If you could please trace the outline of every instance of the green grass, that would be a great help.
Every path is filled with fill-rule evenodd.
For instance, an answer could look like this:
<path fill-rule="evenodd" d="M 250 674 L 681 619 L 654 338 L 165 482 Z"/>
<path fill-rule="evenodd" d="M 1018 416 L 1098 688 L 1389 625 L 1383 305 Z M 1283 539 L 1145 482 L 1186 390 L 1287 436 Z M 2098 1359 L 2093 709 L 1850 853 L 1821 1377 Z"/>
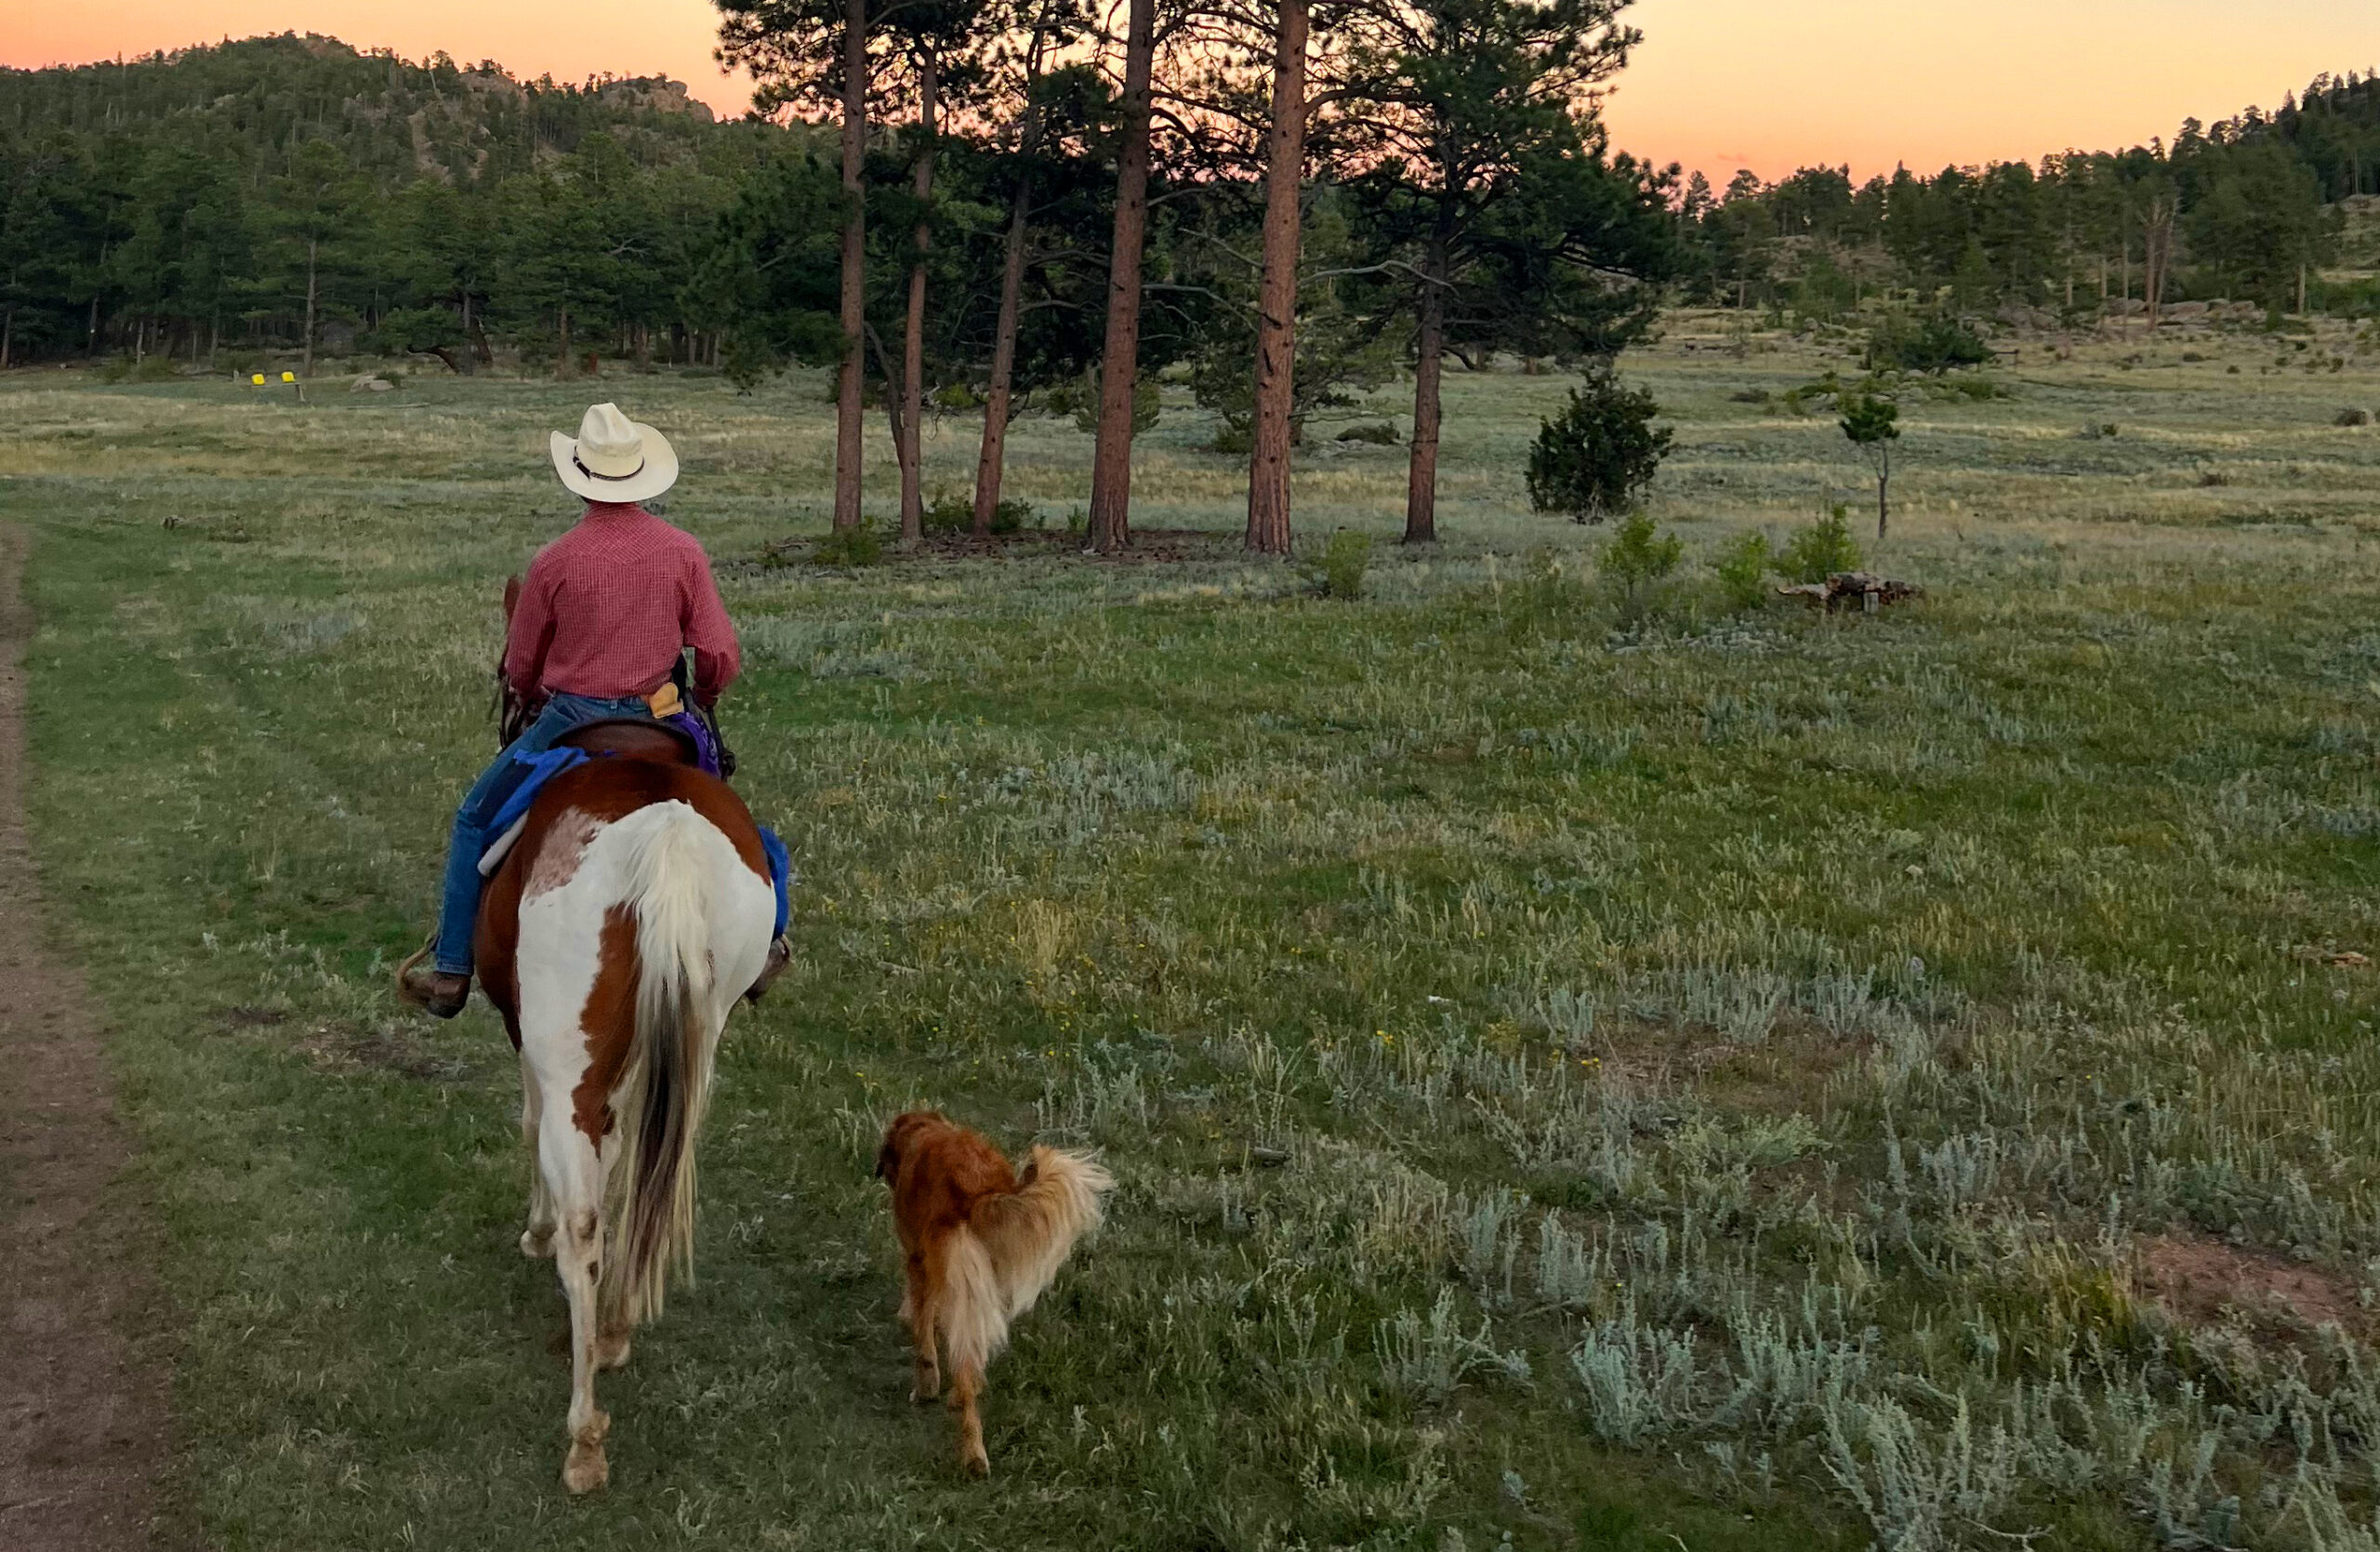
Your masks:
<path fill-rule="evenodd" d="M 2380 1397 L 2367 1330 L 2322 1335 L 2255 1303 L 2156 1296 L 2142 1247 L 2229 1241 L 2369 1304 L 2379 1282 L 2373 975 L 2318 955 L 2377 950 L 2380 433 L 2333 429 L 2337 407 L 2380 400 L 2369 365 L 2311 375 L 2260 336 L 2026 360 L 2006 400 L 1910 403 L 1894 537 L 1869 560 L 1930 595 L 1878 618 L 1722 613 L 1707 564 L 1748 525 L 1789 533 L 1860 478 L 1831 418 L 1732 401 L 1842 359 L 1701 316 L 1634 362 L 1680 427 L 1655 510 L 1688 540 L 1685 580 L 1622 629 L 1591 564 L 1599 533 L 1526 514 L 1518 470 L 1561 378 L 1452 375 L 1440 552 L 1374 551 L 1362 602 L 1316 598 L 1293 567 L 1244 561 L 1223 533 L 1152 565 L 1041 551 L 845 571 L 761 563 L 764 544 L 822 530 L 831 421 L 808 378 L 740 399 L 715 378 L 632 377 L 600 388 L 677 436 L 688 471 L 670 512 L 709 544 L 748 657 L 727 714 L 747 795 L 796 850 L 796 963 L 764 1007 L 731 1024 L 705 1156 L 700 1276 L 600 1392 L 615 1419 L 606 1494 L 563 1494 L 559 1290 L 512 1249 L 525 1201 L 513 1062 L 490 1015 L 435 1027 L 390 1004 L 386 971 L 427 926 L 447 809 L 488 751 L 498 582 L 571 516 L 541 453 L 589 389 L 439 378 L 299 407 L 215 382 L 107 387 L 51 370 L 1 378 L 0 516 L 33 525 L 35 825 L 58 921 L 104 997 L 177 1315 L 176 1480 L 222 1547 L 549 1545 L 1588 1548 L 1974 1545 L 2040 1529 L 2048 1546 L 2370 1546 Z M 1123 1181 L 1111 1217 L 991 1373 L 989 1484 L 959 1479 L 945 1418 L 907 1406 L 889 1228 L 868 1167 L 880 1121 L 928 1101 L 995 1133 L 1098 1143 Z M 1178 405 L 1143 445 L 1135 517 L 1144 527 L 1230 530 L 1245 474 Z M 1402 450 L 1334 443 L 1302 465 L 1301 532 L 1396 532 Z M 1043 419 L 1019 427 L 1012 484 L 1056 531 L 1086 492 L 1089 439 Z M 929 443 L 929 482 L 964 480 L 972 424 L 953 418 Z"/>

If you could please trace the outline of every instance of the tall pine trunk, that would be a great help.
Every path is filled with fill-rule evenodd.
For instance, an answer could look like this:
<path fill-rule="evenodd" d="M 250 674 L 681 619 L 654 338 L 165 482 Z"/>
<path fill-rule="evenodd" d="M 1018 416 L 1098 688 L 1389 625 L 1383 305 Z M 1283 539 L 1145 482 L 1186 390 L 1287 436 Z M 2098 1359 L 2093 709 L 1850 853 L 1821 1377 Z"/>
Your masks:
<path fill-rule="evenodd" d="M 865 217 L 862 182 L 865 153 L 866 70 L 866 0 L 847 0 L 844 44 L 841 174 L 850 209 L 841 242 L 840 322 L 846 344 L 838 391 L 835 484 L 832 523 L 837 530 L 855 528 L 861 521 L 865 344 Z"/>
<path fill-rule="evenodd" d="M 1268 144 L 1255 375 L 1255 405 L 1245 548 L 1262 553 L 1287 554 L 1291 549 L 1289 477 L 1294 382 L 1294 335 L 1300 250 L 1302 177 L 1306 123 L 1305 72 L 1308 22 L 1307 0 L 1280 0 Z"/>
<path fill-rule="evenodd" d="M 311 378 L 315 338 L 318 294 L 317 274 L 318 240 L 310 236 L 308 250 L 308 273 L 301 378 Z"/>
<path fill-rule="evenodd" d="M 1003 473 L 1005 435 L 1009 421 L 1021 307 L 1021 288 L 1027 235 L 1030 192 L 1029 174 L 1021 174 L 1008 231 L 994 350 L 975 484 L 972 532 L 976 538 L 988 537 L 998 510 Z"/>
<path fill-rule="evenodd" d="M 1142 308 L 1142 267 L 1146 232 L 1155 0 L 1131 0 L 1128 26 L 1123 129 L 1113 232 L 1107 319 L 1100 371 L 1101 394 L 1089 516 L 1089 538 L 1093 549 L 1113 553 L 1130 544 L 1130 458 L 1137 381 L 1137 351 Z"/>
<path fill-rule="evenodd" d="M 937 60 L 932 48 L 927 48 L 920 60 L 920 130 L 923 141 L 914 176 L 913 193 L 921 210 L 913 232 L 916 256 L 909 279 L 901 386 L 904 399 L 899 452 L 901 489 L 901 538 L 904 549 L 913 549 L 922 541 L 921 444 L 923 341 L 928 272 L 926 259 L 932 242 L 931 223 L 922 213 L 932 192 L 935 149 Z"/>
<path fill-rule="evenodd" d="M 1413 424 L 1409 451 L 1407 521 L 1402 542 L 1408 545 L 1435 543 L 1435 501 L 1441 416 L 1440 378 L 1444 348 L 1444 316 L 1448 249 L 1442 228 L 1433 234 L 1424 266 L 1418 306 L 1417 355 Z"/>
<path fill-rule="evenodd" d="M 1037 20 L 1027 51 L 1025 78 L 1025 113 L 1020 139 L 1018 185 L 1013 197 L 1006 245 L 993 356 L 974 490 L 972 533 L 978 540 L 988 537 L 998 512 L 1004 470 L 1005 437 L 1011 414 L 1014 366 L 1021 316 L 1021 290 L 1029 230 L 1034 161 L 1041 139 L 1042 111 L 1034 95 L 1040 80 L 1049 16 L 1047 8 Z"/>

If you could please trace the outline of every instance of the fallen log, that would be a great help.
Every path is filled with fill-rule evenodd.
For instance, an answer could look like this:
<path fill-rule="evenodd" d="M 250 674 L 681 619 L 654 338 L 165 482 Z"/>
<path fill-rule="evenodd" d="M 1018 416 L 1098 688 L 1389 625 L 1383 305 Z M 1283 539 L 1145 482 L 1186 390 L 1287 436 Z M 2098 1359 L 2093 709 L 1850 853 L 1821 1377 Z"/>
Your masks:
<path fill-rule="evenodd" d="M 1779 596 L 1802 597 L 1831 611 L 1854 605 L 1872 614 L 1884 605 L 1922 597 L 1924 590 L 1917 584 L 1886 578 L 1860 571 L 1837 572 L 1821 582 L 1789 584 L 1778 588 Z"/>

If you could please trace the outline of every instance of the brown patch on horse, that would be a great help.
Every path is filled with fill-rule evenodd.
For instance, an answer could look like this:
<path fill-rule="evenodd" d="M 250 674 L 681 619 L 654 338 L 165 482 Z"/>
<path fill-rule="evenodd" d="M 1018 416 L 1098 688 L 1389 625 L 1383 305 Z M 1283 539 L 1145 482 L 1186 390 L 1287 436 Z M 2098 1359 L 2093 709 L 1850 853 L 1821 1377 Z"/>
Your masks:
<path fill-rule="evenodd" d="M 557 829 L 575 819 L 600 829 L 646 805 L 666 801 L 684 801 L 727 837 L 745 864 L 764 881 L 772 878 L 757 826 L 742 799 L 724 782 L 694 767 L 626 758 L 598 758 L 552 777 L 532 803 L 517 842 L 483 887 L 474 942 L 474 958 L 481 987 L 503 1018 L 513 1046 L 519 1048 L 518 984 L 514 962 L 521 903 L 528 895 L 531 876 Z M 575 857 L 586 849 L 583 841 L 572 849 Z"/>
<path fill-rule="evenodd" d="M 637 1000 L 641 969 L 637 951 L 638 917 L 632 908 L 617 903 L 607 909 L 601 935 L 597 974 L 581 1012 L 579 1025 L 586 1037 L 588 1063 L 573 1093 L 573 1124 L 598 1147 L 615 1123 L 608 1103 L 634 1044 Z"/>
<path fill-rule="evenodd" d="M 536 856 L 531 859 L 521 895 L 524 901 L 567 884 L 575 875 L 586 850 L 603 828 L 602 823 L 580 810 L 570 809 L 558 816 L 540 841 Z"/>

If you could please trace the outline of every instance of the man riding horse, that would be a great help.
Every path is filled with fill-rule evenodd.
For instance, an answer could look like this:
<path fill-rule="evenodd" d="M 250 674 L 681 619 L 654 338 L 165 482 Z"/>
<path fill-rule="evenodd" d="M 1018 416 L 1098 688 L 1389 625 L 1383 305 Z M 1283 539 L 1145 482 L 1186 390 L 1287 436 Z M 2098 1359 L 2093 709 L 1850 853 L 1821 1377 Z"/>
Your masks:
<path fill-rule="evenodd" d="M 433 946 L 408 962 L 399 975 L 400 996 L 437 1016 L 450 1018 L 463 1009 L 471 988 L 475 925 L 483 881 L 481 864 L 492 819 L 534 770 L 525 758 L 542 754 L 573 730 L 602 720 L 659 718 L 679 710 L 678 670 L 684 649 L 692 648 L 694 667 L 688 695 L 707 710 L 740 671 L 740 648 L 699 540 L 643 509 L 674 484 L 679 471 L 675 452 L 659 431 L 604 403 L 588 409 L 576 438 L 551 432 L 550 456 L 562 484 L 587 503 L 576 525 L 536 553 L 509 619 L 501 671 L 509 692 L 535 715 L 470 788 L 454 818 Z M 782 937 L 773 943 L 757 994 L 787 961 Z"/>

